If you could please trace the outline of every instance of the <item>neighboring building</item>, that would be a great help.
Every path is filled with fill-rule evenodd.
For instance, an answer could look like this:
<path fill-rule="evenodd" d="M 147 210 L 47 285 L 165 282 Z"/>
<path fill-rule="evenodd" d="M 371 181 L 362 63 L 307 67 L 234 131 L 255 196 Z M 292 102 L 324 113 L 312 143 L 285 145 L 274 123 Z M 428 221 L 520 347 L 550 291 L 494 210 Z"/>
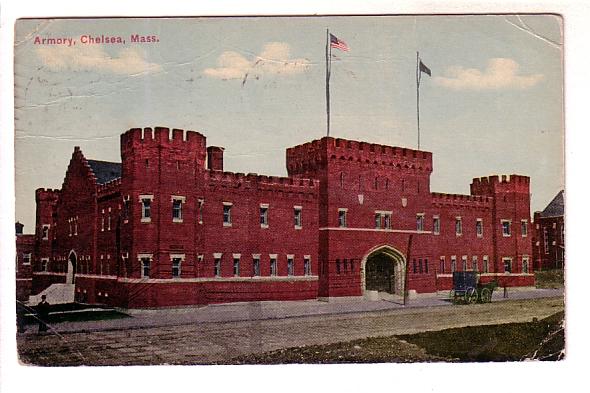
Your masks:
<path fill-rule="evenodd" d="M 33 259 L 35 243 L 34 235 L 27 235 L 23 234 L 23 229 L 24 225 L 19 222 L 15 223 L 16 241 L 16 299 L 20 301 L 26 301 L 31 293 L 32 277 L 32 272 L 31 263 Z"/>
<path fill-rule="evenodd" d="M 478 270 L 483 281 L 498 279 L 501 285 L 534 285 L 531 264 L 529 177 L 516 175 L 475 178 L 471 185 L 471 195 L 431 194 L 432 153 L 327 137 L 286 150 L 288 177 L 223 172 L 223 148 L 206 145 L 206 138 L 197 132 L 157 127 L 130 130 L 121 136 L 121 164 L 86 159 L 79 148 L 75 147 L 61 190 L 38 189 L 33 290 L 36 294 L 54 283 L 74 283 L 77 301 L 129 307 L 156 307 L 257 300 L 292 300 L 364 295 L 366 291 L 381 291 L 402 295 L 408 268 L 408 289 L 421 293 L 450 288 L 453 270 Z"/>
<path fill-rule="evenodd" d="M 535 270 L 556 269 L 563 268 L 565 259 L 565 237 L 564 214 L 564 192 L 562 189 L 554 198 L 543 211 L 534 213 L 534 219 L 535 235 L 533 239 L 533 247 L 535 266 Z"/>

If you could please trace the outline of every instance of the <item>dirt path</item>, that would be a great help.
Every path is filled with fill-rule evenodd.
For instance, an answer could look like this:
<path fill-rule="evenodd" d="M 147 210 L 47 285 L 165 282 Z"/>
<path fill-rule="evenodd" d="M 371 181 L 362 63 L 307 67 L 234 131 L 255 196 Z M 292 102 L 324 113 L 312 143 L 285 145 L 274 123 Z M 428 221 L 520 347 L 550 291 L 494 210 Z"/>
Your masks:
<path fill-rule="evenodd" d="M 22 361 L 29 363 L 52 366 L 63 365 L 120 365 L 143 364 L 201 364 L 227 360 L 239 355 L 264 352 L 283 348 L 315 344 L 328 344 L 360 338 L 414 333 L 455 327 L 529 321 L 536 317 L 541 319 L 564 309 L 563 300 L 559 298 L 545 298 L 543 299 L 508 301 L 488 304 L 447 307 L 430 307 L 355 314 L 303 317 L 282 319 L 143 328 L 136 329 L 64 334 L 60 337 L 53 335 L 42 336 L 28 335 L 19 336 L 17 340 Z"/>

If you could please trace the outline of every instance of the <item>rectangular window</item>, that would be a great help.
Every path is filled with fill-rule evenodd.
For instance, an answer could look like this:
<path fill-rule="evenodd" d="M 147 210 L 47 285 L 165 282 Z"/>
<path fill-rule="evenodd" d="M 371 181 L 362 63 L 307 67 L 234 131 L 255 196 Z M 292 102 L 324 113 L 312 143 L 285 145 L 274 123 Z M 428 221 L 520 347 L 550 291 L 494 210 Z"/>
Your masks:
<path fill-rule="evenodd" d="M 522 259 L 522 273 L 529 273 L 529 260 L 528 256 L 523 256 Z"/>
<path fill-rule="evenodd" d="M 151 258 L 141 258 L 141 266 L 142 278 L 149 278 L 150 276 L 150 268 Z"/>
<path fill-rule="evenodd" d="M 451 256 L 451 272 L 455 272 L 456 270 L 456 256 Z"/>
<path fill-rule="evenodd" d="M 417 214 L 416 219 L 416 230 L 420 232 L 423 231 L 424 231 L 424 214 Z"/>
<path fill-rule="evenodd" d="M 506 237 L 510 237 L 511 235 L 511 227 L 510 229 L 511 224 L 510 220 L 501 220 L 502 230 L 503 236 Z"/>
<path fill-rule="evenodd" d="M 302 208 L 298 206 L 294 207 L 294 225 L 295 229 L 301 229 L 302 227 Z"/>
<path fill-rule="evenodd" d="M 31 262 L 31 253 L 24 253 L 23 256 L 23 265 L 29 265 Z"/>
<path fill-rule="evenodd" d="M 122 217 L 125 223 L 128 222 L 129 214 L 129 197 L 128 195 L 124 197 L 123 202 L 123 210 Z"/>
<path fill-rule="evenodd" d="M 348 273 L 348 259 L 343 259 L 343 263 L 344 271 L 345 274 Z"/>
<path fill-rule="evenodd" d="M 428 259 L 425 259 L 424 262 L 424 272 L 427 273 L 428 273 L 428 268 L 429 270 L 428 263 Z"/>
<path fill-rule="evenodd" d="M 439 272 L 440 274 L 444 274 L 445 272 L 445 257 L 443 256 L 441 256 L 439 260 Z"/>
<path fill-rule="evenodd" d="M 489 273 L 489 260 L 487 255 L 484 255 L 483 258 L 483 273 Z"/>
<path fill-rule="evenodd" d="M 347 227 L 347 210 L 345 209 L 339 209 L 338 212 L 338 223 L 339 227 L 343 228 Z"/>
<path fill-rule="evenodd" d="M 107 230 L 110 231 L 111 229 L 111 216 L 109 215 L 107 219 Z M 75 221 L 75 233 L 77 236 L 77 218 Z"/>
<path fill-rule="evenodd" d="M 339 274 L 340 274 L 341 270 L 340 261 L 340 259 L 336 259 L 336 273 Z"/>
<path fill-rule="evenodd" d="M 277 276 L 277 261 L 276 257 L 271 257 L 270 260 L 270 275 L 273 276 Z"/>
<path fill-rule="evenodd" d="M 49 270 L 49 260 L 46 258 L 42 258 L 41 261 L 41 271 L 46 272 Z"/>
<path fill-rule="evenodd" d="M 547 254 L 549 253 L 549 244 L 547 227 L 543 227 L 543 233 L 544 249 L 544 253 Z"/>
<path fill-rule="evenodd" d="M 483 224 L 482 219 L 477 219 L 476 224 L 476 233 L 477 237 L 483 237 Z"/>
<path fill-rule="evenodd" d="M 261 203 L 259 212 L 260 218 L 260 224 L 261 228 L 268 228 L 268 205 L 264 205 L 262 204 Z"/>
<path fill-rule="evenodd" d="M 392 225 L 392 214 L 391 212 L 377 211 L 375 213 L 375 228 L 378 229 L 391 229 Z"/>
<path fill-rule="evenodd" d="M 214 276 L 217 277 L 221 277 L 221 258 L 214 258 Z"/>
<path fill-rule="evenodd" d="M 233 260 L 233 275 L 235 276 L 239 276 L 240 274 L 240 258 L 238 257 L 234 257 Z"/>
<path fill-rule="evenodd" d="M 512 259 L 510 258 L 503 258 L 504 270 L 505 273 L 511 273 L 512 271 Z"/>
<path fill-rule="evenodd" d="M 198 223 L 201 224 L 203 223 L 203 215 L 204 201 L 203 199 L 199 199 L 198 202 Z"/>
<path fill-rule="evenodd" d="M 478 271 L 478 257 L 476 256 L 472 256 L 472 270 L 474 271 Z"/>
<path fill-rule="evenodd" d="M 292 256 L 288 256 L 287 259 L 287 272 L 288 276 L 293 276 L 294 274 L 294 260 Z"/>
<path fill-rule="evenodd" d="M 422 274 L 423 272 L 423 262 L 421 258 L 419 260 L 419 273 Z"/>
<path fill-rule="evenodd" d="M 151 220 L 151 198 L 143 198 L 142 200 L 141 198 L 142 206 L 142 212 L 141 221 L 144 222 L 150 222 Z"/>
<path fill-rule="evenodd" d="M 462 234 L 462 221 L 461 217 L 456 217 L 455 224 L 455 228 L 456 236 L 461 236 Z"/>
<path fill-rule="evenodd" d="M 435 235 L 439 235 L 440 233 L 440 218 L 437 216 L 436 215 L 433 219 L 433 234 Z"/>
<path fill-rule="evenodd" d="M 417 269 L 417 264 L 416 259 L 413 259 L 413 273 L 416 274 L 418 270 Z"/>
<path fill-rule="evenodd" d="M 310 258 L 309 256 L 305 256 L 304 259 L 304 275 L 308 276 L 311 275 L 311 265 Z"/>
<path fill-rule="evenodd" d="M 226 226 L 232 226 L 232 217 L 231 213 L 232 205 L 231 203 L 224 202 L 223 207 L 223 225 Z"/>
<path fill-rule="evenodd" d="M 104 231 L 105 229 L 105 219 L 104 214 L 101 218 L 101 231 Z"/>
<path fill-rule="evenodd" d="M 49 230 L 50 226 L 48 225 L 43 225 L 42 228 L 42 240 L 48 240 L 49 238 Z"/>
<path fill-rule="evenodd" d="M 462 257 L 462 271 L 467 271 L 467 256 L 465 255 L 463 256 Z"/>
<path fill-rule="evenodd" d="M 528 233 L 528 221 L 526 220 L 521 220 L 521 233 L 522 237 L 527 237 Z"/>
<path fill-rule="evenodd" d="M 181 258 L 173 258 L 172 261 L 172 277 L 175 278 L 179 278 L 181 275 Z"/>
<path fill-rule="evenodd" d="M 181 222 L 182 220 L 182 201 L 177 199 L 173 199 L 172 204 L 172 217 L 174 222 Z"/>
<path fill-rule="evenodd" d="M 253 260 L 253 276 L 258 277 L 256 276 L 260 276 L 260 258 L 258 257 L 254 257 Z"/>

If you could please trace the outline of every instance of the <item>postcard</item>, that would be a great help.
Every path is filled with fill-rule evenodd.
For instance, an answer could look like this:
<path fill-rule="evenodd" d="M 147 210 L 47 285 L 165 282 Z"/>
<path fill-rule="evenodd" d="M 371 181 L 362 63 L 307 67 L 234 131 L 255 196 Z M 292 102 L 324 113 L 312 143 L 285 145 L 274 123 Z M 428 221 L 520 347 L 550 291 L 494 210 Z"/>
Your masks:
<path fill-rule="evenodd" d="M 565 224 L 563 18 L 553 14 L 413 15 L 18 19 L 15 36 L 15 114 L 17 347 L 21 364 L 34 366 L 81 366 L 473 362 L 558 361 L 566 357 L 564 323 Z"/>

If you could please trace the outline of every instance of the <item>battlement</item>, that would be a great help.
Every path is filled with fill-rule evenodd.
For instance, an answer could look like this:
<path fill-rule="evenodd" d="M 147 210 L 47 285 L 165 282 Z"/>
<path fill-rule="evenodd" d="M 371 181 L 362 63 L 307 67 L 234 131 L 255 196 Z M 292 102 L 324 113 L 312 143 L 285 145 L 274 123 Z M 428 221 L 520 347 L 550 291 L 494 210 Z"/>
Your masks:
<path fill-rule="evenodd" d="M 128 149 L 141 145 L 146 146 L 150 145 L 157 146 L 161 146 L 182 147 L 192 149 L 203 148 L 206 144 L 206 137 L 198 132 L 189 130 L 185 131 L 181 129 L 173 129 L 170 133 L 170 128 L 162 127 L 155 127 L 154 129 L 148 127 L 144 128 L 133 128 L 129 130 L 121 135 L 121 150 Z"/>
<path fill-rule="evenodd" d="M 431 193 L 432 201 L 433 205 L 446 206 L 460 206 L 480 208 L 490 208 L 491 206 L 492 198 L 487 196 L 475 195 L 452 194 L 442 193 L 438 193 L 435 192 Z"/>
<path fill-rule="evenodd" d="M 60 189 L 43 188 L 39 188 L 35 190 L 36 201 L 41 201 L 56 202 L 59 198 L 61 191 Z"/>
<path fill-rule="evenodd" d="M 401 169 L 414 169 L 432 172 L 432 153 L 430 152 L 399 147 L 357 141 L 338 138 L 325 137 L 320 140 L 316 140 L 287 149 L 287 167 L 290 174 L 300 173 L 308 168 L 320 166 L 328 160 L 338 160 L 386 166 Z"/>
<path fill-rule="evenodd" d="M 319 191 L 319 181 L 310 179 L 260 175 L 253 173 L 243 174 L 245 173 L 238 173 L 209 170 L 205 174 L 205 180 L 222 183 L 228 187 L 237 188 L 241 187 L 258 189 L 268 191 L 297 192 L 303 192 L 317 194 Z"/>
<path fill-rule="evenodd" d="M 98 185 L 97 190 L 98 197 L 100 197 L 112 194 L 120 191 L 121 182 L 121 178 L 119 178 L 108 182 L 104 184 Z"/>
<path fill-rule="evenodd" d="M 473 179 L 471 185 L 471 195 L 492 195 L 501 192 L 510 192 L 529 193 L 530 187 L 530 178 L 527 176 L 513 174 L 509 175 L 493 175 Z"/>

